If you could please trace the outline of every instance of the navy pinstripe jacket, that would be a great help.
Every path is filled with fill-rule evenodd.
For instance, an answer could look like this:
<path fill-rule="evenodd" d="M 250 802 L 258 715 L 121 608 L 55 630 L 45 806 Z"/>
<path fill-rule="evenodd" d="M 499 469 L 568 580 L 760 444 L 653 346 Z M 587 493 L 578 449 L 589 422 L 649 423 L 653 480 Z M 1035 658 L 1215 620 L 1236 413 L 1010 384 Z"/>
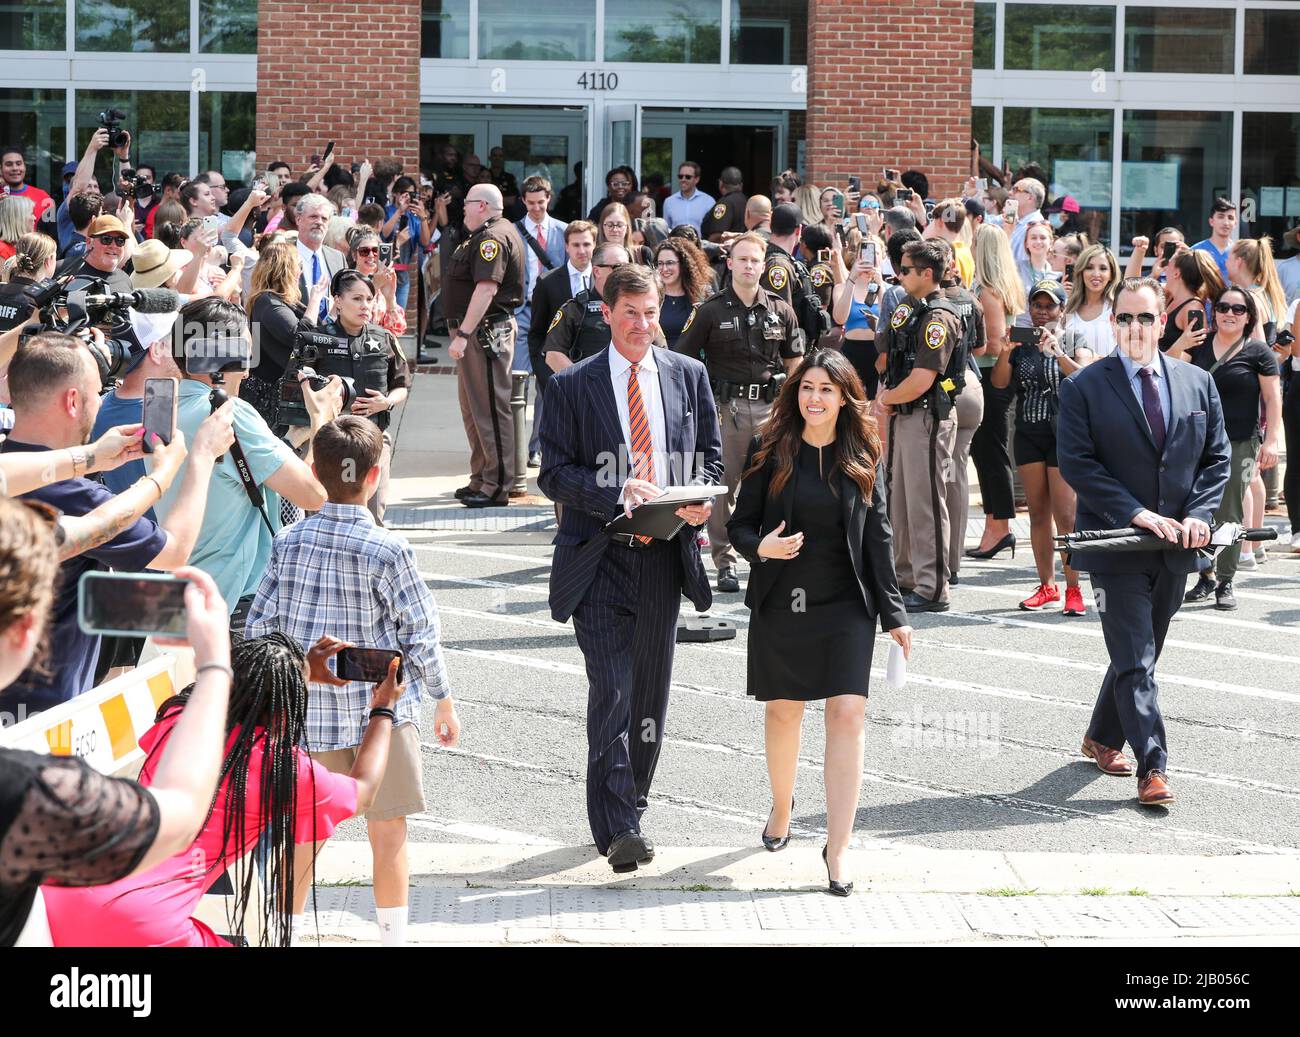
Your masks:
<path fill-rule="evenodd" d="M 537 481 L 545 496 L 563 505 L 553 556 L 549 598 L 553 619 L 567 621 L 586 593 L 609 541 L 601 529 L 621 511 L 617 498 L 631 467 L 611 383 L 607 349 L 551 377 L 547 390 L 540 434 L 543 462 Z M 716 407 L 704 366 L 698 360 L 653 346 L 659 373 L 659 386 L 664 409 L 672 485 L 722 483 L 721 436 Z M 692 527 L 686 526 L 675 536 L 682 555 L 684 582 L 681 592 L 702 612 L 712 603 L 712 596 Z"/>

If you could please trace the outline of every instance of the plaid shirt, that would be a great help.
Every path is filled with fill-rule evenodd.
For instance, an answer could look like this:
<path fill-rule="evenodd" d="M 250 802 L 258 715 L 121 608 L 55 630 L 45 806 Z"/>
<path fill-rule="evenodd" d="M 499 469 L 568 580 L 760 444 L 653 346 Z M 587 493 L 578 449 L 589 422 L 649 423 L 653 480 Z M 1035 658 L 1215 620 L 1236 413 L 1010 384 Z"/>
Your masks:
<path fill-rule="evenodd" d="M 437 700 L 450 693 L 440 641 L 438 615 L 433 596 L 420 578 L 412 550 L 404 540 L 376 524 L 363 506 L 326 503 L 319 513 L 281 531 L 274 539 L 272 555 L 247 620 L 246 637 L 254 638 L 278 629 L 308 649 L 325 633 L 360 647 L 399 648 L 404 654 L 403 673 L 406 689 L 396 708 L 398 724 L 419 722 L 421 700 L 426 689 Z M 306 735 L 310 751 L 317 752 L 360 745 L 374 686 L 351 681 L 344 687 L 313 684 L 308 704 Z"/>

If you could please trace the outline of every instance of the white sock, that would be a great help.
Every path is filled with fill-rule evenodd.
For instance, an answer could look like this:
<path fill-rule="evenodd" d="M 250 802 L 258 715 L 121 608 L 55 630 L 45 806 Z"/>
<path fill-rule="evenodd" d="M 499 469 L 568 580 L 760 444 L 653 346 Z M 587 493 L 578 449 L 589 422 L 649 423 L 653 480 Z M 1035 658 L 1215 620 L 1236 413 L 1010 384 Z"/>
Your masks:
<path fill-rule="evenodd" d="M 376 913 L 381 939 L 381 946 L 402 946 L 406 943 L 405 932 L 408 915 L 408 907 L 404 905 L 399 907 L 384 908 L 376 907 Z"/>
<path fill-rule="evenodd" d="M 301 940 L 303 933 L 305 914 L 291 914 L 289 917 L 289 945 L 293 947 L 302 945 Z"/>

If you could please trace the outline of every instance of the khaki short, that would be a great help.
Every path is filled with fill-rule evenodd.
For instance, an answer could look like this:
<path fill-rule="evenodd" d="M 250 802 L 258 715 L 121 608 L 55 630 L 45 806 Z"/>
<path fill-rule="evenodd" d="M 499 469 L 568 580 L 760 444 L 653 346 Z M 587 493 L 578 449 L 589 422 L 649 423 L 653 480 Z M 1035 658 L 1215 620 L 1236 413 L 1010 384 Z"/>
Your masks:
<path fill-rule="evenodd" d="M 393 728 L 386 769 L 373 803 L 364 816 L 369 821 L 389 821 L 426 811 L 422 780 L 422 755 L 418 728 L 414 724 L 406 723 Z M 359 747 L 351 747 L 309 754 L 312 758 L 333 773 L 349 774 L 355 761 Z"/>

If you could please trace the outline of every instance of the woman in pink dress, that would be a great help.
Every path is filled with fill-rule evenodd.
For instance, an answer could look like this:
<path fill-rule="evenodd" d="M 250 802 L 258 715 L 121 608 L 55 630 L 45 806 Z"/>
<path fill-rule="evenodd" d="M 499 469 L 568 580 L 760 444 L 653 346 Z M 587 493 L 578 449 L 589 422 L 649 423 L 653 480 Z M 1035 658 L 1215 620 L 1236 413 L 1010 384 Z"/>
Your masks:
<path fill-rule="evenodd" d="M 289 946 L 292 934 L 289 916 L 279 905 L 293 903 L 295 846 L 326 841 L 340 822 L 369 807 L 386 768 L 394 705 L 402 693 L 393 664 L 387 679 L 375 688 L 371 717 L 350 776 L 334 774 L 313 761 L 301 748 L 308 701 L 308 681 L 341 686 L 324 662 L 345 644 L 325 637 L 305 656 L 299 645 L 279 632 L 234 644 L 232 662 L 237 679 L 231 691 L 226 724 L 228 736 L 219 785 L 207 819 L 193 845 L 151 869 L 109 885 L 80 889 L 43 887 L 51 934 L 56 946 L 230 946 L 192 914 L 202 897 L 225 870 L 230 872 L 235 898 L 232 936 L 242 940 L 245 912 L 252 902 L 255 877 L 252 859 L 265 832 L 260 868 L 267 895 L 261 898 L 262 944 Z M 147 757 L 138 782 L 149 787 L 163 749 L 185 707 L 190 688 L 161 705 L 156 723 L 140 740 Z"/>

